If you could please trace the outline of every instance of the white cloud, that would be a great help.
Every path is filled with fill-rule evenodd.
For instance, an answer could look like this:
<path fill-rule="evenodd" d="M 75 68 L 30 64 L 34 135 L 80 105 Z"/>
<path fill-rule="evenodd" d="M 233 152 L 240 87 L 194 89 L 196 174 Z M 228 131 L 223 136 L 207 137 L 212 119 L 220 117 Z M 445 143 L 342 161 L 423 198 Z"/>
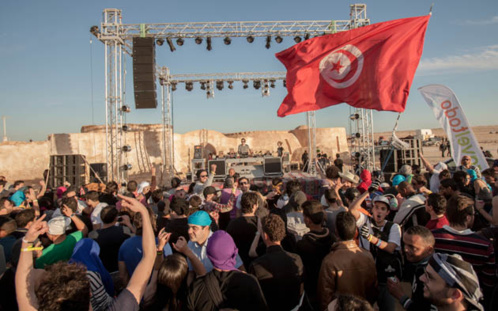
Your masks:
<path fill-rule="evenodd" d="M 491 70 L 498 70 L 498 45 L 493 45 L 482 48 L 477 52 L 460 55 L 454 55 L 438 58 L 434 58 L 422 59 L 418 68 L 418 73 L 422 75 L 446 74 L 448 73 L 465 72 Z"/>
<path fill-rule="evenodd" d="M 469 25 L 485 25 L 498 24 L 498 16 L 493 16 L 493 17 L 487 20 L 467 20 L 460 23 L 458 24 Z"/>

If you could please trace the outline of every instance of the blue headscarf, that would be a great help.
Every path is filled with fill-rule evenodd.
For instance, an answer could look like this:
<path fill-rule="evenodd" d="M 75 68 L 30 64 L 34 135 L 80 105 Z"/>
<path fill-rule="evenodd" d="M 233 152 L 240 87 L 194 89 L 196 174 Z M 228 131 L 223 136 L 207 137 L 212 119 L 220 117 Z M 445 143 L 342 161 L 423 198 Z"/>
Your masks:
<path fill-rule="evenodd" d="M 471 182 L 473 183 L 476 179 L 477 181 L 478 177 L 476 171 L 472 169 L 468 169 L 467 172 L 470 176 L 471 178 Z"/>
<path fill-rule="evenodd" d="M 14 204 L 16 207 L 21 205 L 26 199 L 24 192 L 25 187 L 23 187 L 15 192 L 10 198 L 10 199 Z"/>
<path fill-rule="evenodd" d="M 73 252 L 72 256 L 69 262 L 72 263 L 78 263 L 82 264 L 86 266 L 88 271 L 97 272 L 100 276 L 107 293 L 112 297 L 114 297 L 114 288 L 111 276 L 104 266 L 99 256 L 100 250 L 98 243 L 91 239 L 85 238 L 76 243 Z"/>

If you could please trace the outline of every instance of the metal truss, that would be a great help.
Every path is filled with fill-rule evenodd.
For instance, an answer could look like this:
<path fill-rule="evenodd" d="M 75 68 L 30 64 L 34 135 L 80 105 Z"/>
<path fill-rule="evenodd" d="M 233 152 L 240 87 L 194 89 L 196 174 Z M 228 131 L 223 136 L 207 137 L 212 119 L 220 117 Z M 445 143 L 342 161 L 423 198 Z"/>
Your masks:
<path fill-rule="evenodd" d="M 108 179 L 120 182 L 126 179 L 126 171 L 120 169 L 123 163 L 123 157 L 121 149 L 124 134 L 122 130 L 122 118 L 120 108 L 123 102 L 124 93 L 123 86 L 124 73 L 122 64 L 123 60 L 123 52 L 132 56 L 132 38 L 137 37 L 152 37 L 156 39 L 170 40 L 174 38 L 186 39 L 191 38 L 228 37 L 272 37 L 297 36 L 306 38 L 343 31 L 369 24 L 370 22 L 366 17 L 366 4 L 352 4 L 350 11 L 350 20 L 301 21 L 212 22 L 182 23 L 136 24 L 122 24 L 121 9 L 103 9 L 103 21 L 100 27 L 96 26 L 91 27 L 90 32 L 105 44 L 106 73 L 105 77 L 106 125 L 106 160 L 108 168 Z M 172 83 L 167 84 L 166 110 L 170 109 L 170 91 Z M 163 112 L 163 124 L 169 125 L 168 116 L 164 116 L 168 112 Z M 168 150 L 172 150 L 172 135 L 169 144 Z M 174 77 L 178 82 L 182 82 L 182 77 Z M 209 81 L 221 80 L 219 76 Z M 196 77 L 200 80 L 203 77 Z"/>

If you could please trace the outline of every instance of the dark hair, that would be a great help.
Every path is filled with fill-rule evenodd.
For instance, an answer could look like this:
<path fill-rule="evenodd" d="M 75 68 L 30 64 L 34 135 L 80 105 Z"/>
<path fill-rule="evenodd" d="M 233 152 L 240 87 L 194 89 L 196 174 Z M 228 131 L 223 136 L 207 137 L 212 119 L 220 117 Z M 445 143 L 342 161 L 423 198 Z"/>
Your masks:
<path fill-rule="evenodd" d="M 417 225 L 415 226 L 409 227 L 405 232 L 404 234 L 416 235 L 421 237 L 424 242 L 428 245 L 433 246 L 435 245 L 435 239 L 431 231 L 427 228 L 423 226 Z"/>
<path fill-rule="evenodd" d="M 69 208 L 70 208 L 73 213 L 77 212 L 78 204 L 77 202 L 73 197 L 69 198 L 66 197 L 61 200 L 61 208 L 65 205 Z"/>
<path fill-rule="evenodd" d="M 43 311 L 63 310 L 80 311 L 88 311 L 90 303 L 90 284 L 86 274 L 87 270 L 85 266 L 77 264 L 70 264 L 66 262 L 59 262 L 46 267 L 47 273 L 44 273 L 39 286 L 34 290 L 39 304 L 38 310 Z"/>
<path fill-rule="evenodd" d="M 343 211 L 343 212 L 338 213 L 336 219 L 336 230 L 339 238 L 343 241 L 348 241 L 353 239 L 356 233 L 356 219 L 351 213 Z"/>
<path fill-rule="evenodd" d="M 142 218 L 142 214 L 140 213 L 135 213 L 133 220 L 133 225 L 134 225 L 136 229 L 136 233 L 134 233 L 138 236 L 142 236 L 142 227 L 143 223 Z M 154 219 L 154 214 L 152 210 L 148 207 L 147 206 L 148 215 L 152 224 L 153 230 L 156 231 L 156 222 Z"/>
<path fill-rule="evenodd" d="M 132 192 L 132 193 L 136 191 L 138 186 L 137 182 L 133 180 L 131 181 L 129 181 L 127 185 L 127 190 L 128 192 Z"/>
<path fill-rule="evenodd" d="M 427 184 L 427 180 L 423 175 L 417 174 L 412 177 L 412 185 L 414 181 L 419 185 L 426 186 Z"/>
<path fill-rule="evenodd" d="M 328 179 L 335 179 L 340 177 L 339 174 L 340 170 L 337 166 L 331 165 L 326 169 L 325 174 Z"/>
<path fill-rule="evenodd" d="M 304 216 L 310 219 L 313 224 L 318 225 L 323 223 L 324 215 L 324 208 L 322 204 L 318 201 L 316 200 L 307 200 L 309 201 L 305 201 L 302 205 L 303 215 Z"/>
<path fill-rule="evenodd" d="M 301 184 L 299 181 L 295 180 L 291 180 L 287 182 L 286 187 L 286 193 L 289 197 L 294 193 L 301 190 L 302 188 Z"/>
<path fill-rule="evenodd" d="M 99 199 L 99 193 L 96 191 L 88 191 L 90 192 L 86 193 L 85 197 L 88 202 L 88 200 L 97 201 L 98 203 Z M 74 202 L 74 199 L 73 200 Z"/>
<path fill-rule="evenodd" d="M 23 180 L 19 180 L 15 181 L 13 186 L 14 188 L 21 184 L 25 183 L 24 182 Z"/>
<path fill-rule="evenodd" d="M 253 212 L 253 206 L 258 204 L 259 197 L 258 197 L 257 193 L 253 192 L 247 192 L 242 195 L 240 203 L 241 207 L 241 213 L 244 214 L 248 214 Z"/>
<path fill-rule="evenodd" d="M 335 311 L 372 311 L 374 310 L 372 306 L 365 300 L 359 297 L 347 294 L 342 294 L 337 297 L 337 302 Z"/>
<path fill-rule="evenodd" d="M 453 175 L 453 180 L 454 180 L 456 184 L 458 189 L 462 189 L 463 188 L 466 181 L 466 178 L 468 174 L 466 171 L 455 171 Z"/>
<path fill-rule="evenodd" d="M 172 188 L 176 188 L 180 186 L 181 184 L 181 179 L 177 178 L 179 177 L 175 177 L 173 178 L 172 178 L 171 182 L 171 186 Z"/>
<path fill-rule="evenodd" d="M 106 206 L 101 210 L 100 217 L 103 223 L 106 224 L 110 224 L 115 220 L 118 215 L 118 211 L 115 206 L 107 205 L 109 206 Z"/>
<path fill-rule="evenodd" d="M 173 311 L 182 310 L 178 292 L 187 290 L 186 278 L 188 271 L 188 265 L 186 260 L 181 254 L 173 254 L 164 258 L 158 271 L 157 282 L 157 288 L 153 305 L 146 310 L 162 310 L 164 309 Z"/>
<path fill-rule="evenodd" d="M 112 194 L 118 191 L 118 185 L 115 181 L 111 181 L 107 183 L 104 192 L 108 194 Z"/>
<path fill-rule="evenodd" d="M 473 208 L 474 201 L 466 196 L 460 195 L 453 195 L 448 201 L 447 205 L 446 214 L 448 220 L 451 225 L 464 226 L 468 225 L 466 223 L 467 216 L 471 216 L 474 215 L 474 206 Z"/>
<path fill-rule="evenodd" d="M 454 191 L 456 191 L 458 188 L 456 182 L 452 179 L 445 179 L 440 181 L 440 187 L 449 188 L 450 188 Z"/>
<path fill-rule="evenodd" d="M 328 203 L 335 204 L 337 201 L 337 195 L 334 189 L 327 189 L 324 194 L 325 198 Z"/>
<path fill-rule="evenodd" d="M 445 179 L 449 179 L 451 178 L 451 174 L 449 170 L 447 169 L 442 170 L 439 174 L 439 180 L 441 181 Z"/>
<path fill-rule="evenodd" d="M 190 197 L 189 201 L 189 205 L 195 208 L 199 207 L 202 203 L 202 199 L 197 195 L 194 195 Z"/>
<path fill-rule="evenodd" d="M 237 182 L 238 182 L 239 185 L 241 181 L 244 180 L 245 180 L 249 183 L 250 183 L 248 178 L 246 177 L 240 177 Z"/>
<path fill-rule="evenodd" d="M 32 209 L 21 210 L 15 217 L 15 219 L 18 228 L 24 228 L 30 222 L 35 220 L 35 211 Z"/>
<path fill-rule="evenodd" d="M 349 188 L 345 190 L 344 197 L 350 202 L 354 201 L 356 198 L 360 193 L 358 189 L 356 188 Z"/>
<path fill-rule="evenodd" d="M 446 198 L 442 195 L 437 193 L 430 193 L 427 199 L 427 204 L 432 207 L 436 215 L 441 215 L 445 213 L 446 209 L 447 202 Z"/>
<path fill-rule="evenodd" d="M 207 172 L 207 170 L 203 169 L 201 169 L 197 171 L 196 174 L 197 179 L 200 179 L 200 175 L 204 172 L 208 173 Z"/>
<path fill-rule="evenodd" d="M 189 205 L 187 201 L 185 199 L 181 198 L 174 197 L 171 202 L 170 205 L 170 209 L 174 212 L 179 216 L 185 215 L 188 213 Z"/>
<path fill-rule="evenodd" d="M 6 181 L 4 180 L 0 180 L 0 186 L 1 186 L 5 187 L 6 183 Z"/>
<path fill-rule="evenodd" d="M 194 190 L 194 188 L 196 184 L 197 183 L 193 182 L 189 185 L 188 192 L 186 193 L 191 194 L 192 194 Z"/>
<path fill-rule="evenodd" d="M 163 200 L 164 197 L 163 192 L 161 189 L 157 189 L 153 191 L 151 195 L 153 202 L 157 204 L 159 201 Z"/>
<path fill-rule="evenodd" d="M 270 241 L 273 242 L 279 242 L 283 240 L 286 234 L 285 224 L 281 217 L 275 214 L 270 214 L 262 219 L 262 225 L 263 231 L 267 234 Z"/>

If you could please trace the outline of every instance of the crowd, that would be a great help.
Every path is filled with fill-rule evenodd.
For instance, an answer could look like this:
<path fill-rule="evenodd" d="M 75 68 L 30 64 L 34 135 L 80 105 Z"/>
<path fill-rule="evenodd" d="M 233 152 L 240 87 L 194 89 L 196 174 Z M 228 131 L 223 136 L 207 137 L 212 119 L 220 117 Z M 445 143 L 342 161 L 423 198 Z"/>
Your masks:
<path fill-rule="evenodd" d="M 216 166 L 196 172 L 197 181 L 187 186 L 175 177 L 167 189 L 157 187 L 154 169 L 150 182 L 129 181 L 125 187 L 111 181 L 106 184 L 92 183 L 79 188 L 67 184 L 51 189 L 42 181 L 39 188 L 24 185 L 23 181 L 10 182 L 0 175 L 0 310 L 348 310 L 498 310 L 497 270 L 495 249 L 498 221 L 498 164 L 481 172 L 466 155 L 452 172 L 443 163 L 431 164 L 421 155 L 425 170 L 417 166 L 404 165 L 399 172 L 387 180 L 380 173 L 364 170 L 358 175 L 343 170 L 342 161 L 327 167 L 323 173 L 320 193 L 306 193 L 300 180 L 273 178 L 270 189 L 257 187 L 253 181 L 230 170 L 221 187 L 212 186 Z"/>

